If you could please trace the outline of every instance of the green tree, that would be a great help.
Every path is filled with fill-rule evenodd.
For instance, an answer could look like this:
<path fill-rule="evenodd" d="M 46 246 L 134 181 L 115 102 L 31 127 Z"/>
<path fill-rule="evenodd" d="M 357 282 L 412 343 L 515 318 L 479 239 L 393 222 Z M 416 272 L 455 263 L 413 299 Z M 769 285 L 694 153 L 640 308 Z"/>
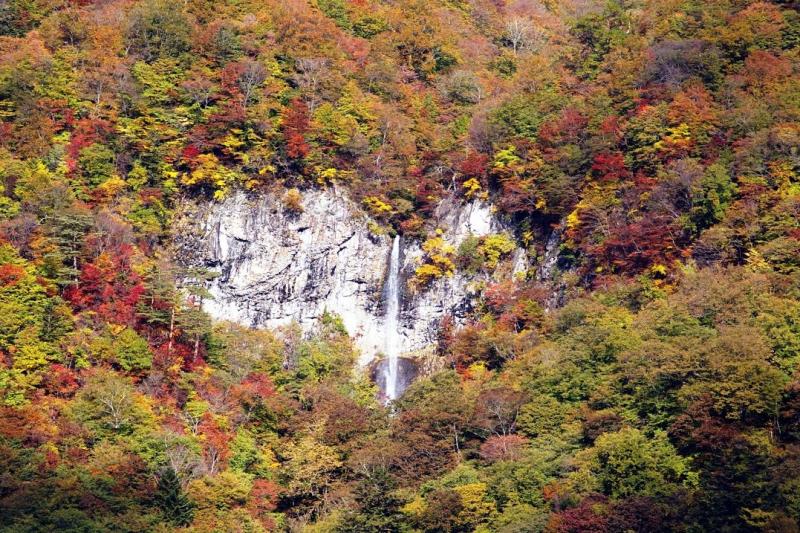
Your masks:
<path fill-rule="evenodd" d="M 194 513 L 194 506 L 187 496 L 184 492 L 179 479 L 176 473 L 171 467 L 163 471 L 158 479 L 157 491 L 155 495 L 155 500 L 157 505 L 161 510 L 169 522 L 176 526 L 185 526 L 191 523 Z"/>
<path fill-rule="evenodd" d="M 80 151 L 78 160 L 82 174 L 87 183 L 91 188 L 95 188 L 101 185 L 116 174 L 115 153 L 102 143 L 94 143 Z"/>
<path fill-rule="evenodd" d="M 112 371 L 96 369 L 69 407 L 72 417 L 83 423 L 92 432 L 99 437 L 109 437 L 136 434 L 144 437 L 154 426 L 155 420 L 150 404 L 134 388 L 130 380 Z"/>
<path fill-rule="evenodd" d="M 175 4 L 166 0 L 147 0 L 136 5 L 129 15 L 126 37 L 131 50 L 140 55 L 147 61 L 151 61 L 160 57 L 176 57 L 189 50 L 190 45 L 191 27 L 188 19 L 182 10 Z"/>
<path fill-rule="evenodd" d="M 316 3 L 319 8 L 325 15 L 333 20 L 336 24 L 338 26 L 345 29 L 350 29 L 351 25 L 347 10 L 346 3 L 342 0 L 316 0 Z"/>
<path fill-rule="evenodd" d="M 136 371 L 149 369 L 152 363 L 152 354 L 147 342 L 131 328 L 126 328 L 114 339 L 113 346 L 118 364 L 126 371 Z"/>
<path fill-rule="evenodd" d="M 721 163 L 715 163 L 709 167 L 701 180 L 694 187 L 692 193 L 692 207 L 689 215 L 696 231 L 700 231 L 711 226 L 722 219 L 727 208 L 734 198 L 737 190 L 736 184 L 731 180 L 728 170 Z"/>
<path fill-rule="evenodd" d="M 77 282 L 84 240 L 87 234 L 91 229 L 93 221 L 91 214 L 87 211 L 77 208 L 68 208 L 66 209 L 55 209 L 45 215 L 45 234 L 48 238 L 47 246 L 43 247 L 42 267 L 43 275 L 54 282 L 63 287 Z"/>
<path fill-rule="evenodd" d="M 584 492 L 600 491 L 613 498 L 624 498 L 634 496 L 646 496 L 657 497 L 672 494 L 681 486 L 691 486 L 697 483 L 697 473 L 690 471 L 690 461 L 678 454 L 663 432 L 657 432 L 651 437 L 634 428 L 628 427 L 614 433 L 605 433 L 597 438 L 594 447 L 579 453 L 575 458 L 581 467 L 572 476 L 572 481 Z"/>

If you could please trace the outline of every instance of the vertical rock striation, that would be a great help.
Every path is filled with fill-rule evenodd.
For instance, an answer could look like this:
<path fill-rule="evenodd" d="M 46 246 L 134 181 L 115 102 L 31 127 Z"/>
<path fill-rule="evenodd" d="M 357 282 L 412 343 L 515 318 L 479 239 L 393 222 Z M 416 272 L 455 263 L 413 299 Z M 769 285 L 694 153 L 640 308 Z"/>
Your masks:
<path fill-rule="evenodd" d="M 390 324 L 397 355 L 423 351 L 436 342 L 442 317 L 451 314 L 457 323 L 464 319 L 472 304 L 475 292 L 471 286 L 475 280 L 460 274 L 436 281 L 425 291 L 399 299 L 397 317 L 387 312 L 384 294 L 392 253 L 392 239 L 387 236 L 376 236 L 368 230 L 367 217 L 357 205 L 335 188 L 305 191 L 302 212 L 289 212 L 273 194 L 252 198 L 241 191 L 218 203 L 185 205 L 180 239 L 177 245 L 180 258 L 188 264 L 207 267 L 219 274 L 208 287 L 212 297 L 203 306 L 213 318 L 234 321 L 253 327 L 277 327 L 295 321 L 308 331 L 325 311 L 339 314 L 361 351 L 360 364 L 366 367 L 377 355 L 386 354 L 386 320 L 397 320 L 397 326 Z M 479 236 L 506 230 L 486 203 L 476 202 L 464 205 L 454 199 L 442 202 L 435 215 L 446 239 L 456 246 L 471 234 Z M 406 243 L 398 257 L 397 283 L 405 284 L 414 271 L 423 252 L 417 243 Z M 515 252 L 515 269 L 527 269 L 527 259 L 523 250 Z"/>

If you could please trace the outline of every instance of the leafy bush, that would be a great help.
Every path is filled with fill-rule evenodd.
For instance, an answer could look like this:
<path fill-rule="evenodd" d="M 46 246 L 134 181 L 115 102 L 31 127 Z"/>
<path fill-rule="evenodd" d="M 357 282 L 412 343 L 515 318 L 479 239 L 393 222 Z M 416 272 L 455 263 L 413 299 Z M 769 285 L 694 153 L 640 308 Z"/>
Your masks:
<path fill-rule="evenodd" d="M 496 269 L 501 259 L 517 248 L 515 242 L 508 234 L 493 234 L 481 237 L 469 236 L 459 245 L 456 262 L 461 270 L 473 274 L 481 270 L 491 272 Z"/>
<path fill-rule="evenodd" d="M 455 252 L 455 248 L 444 240 L 440 235 L 428 238 L 423 244 L 422 248 L 425 254 L 420 265 L 416 268 L 414 276 L 411 282 L 414 287 L 421 288 L 440 278 L 452 275 L 456 269 L 453 260 Z"/>

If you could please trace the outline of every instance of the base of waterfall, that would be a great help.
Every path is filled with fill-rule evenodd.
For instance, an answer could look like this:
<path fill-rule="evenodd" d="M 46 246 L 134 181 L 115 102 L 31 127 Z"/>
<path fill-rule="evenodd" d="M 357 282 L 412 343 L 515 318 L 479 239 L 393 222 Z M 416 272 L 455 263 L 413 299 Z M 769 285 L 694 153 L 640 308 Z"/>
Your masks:
<path fill-rule="evenodd" d="M 399 398 L 417 377 L 421 372 L 419 361 L 406 357 L 398 357 L 397 361 L 398 367 L 397 372 L 396 391 L 396 397 Z M 380 399 L 388 403 L 389 399 L 385 394 L 387 383 L 385 382 L 386 368 L 389 363 L 388 358 L 380 358 L 369 365 L 368 369 L 370 377 L 378 386 Z"/>

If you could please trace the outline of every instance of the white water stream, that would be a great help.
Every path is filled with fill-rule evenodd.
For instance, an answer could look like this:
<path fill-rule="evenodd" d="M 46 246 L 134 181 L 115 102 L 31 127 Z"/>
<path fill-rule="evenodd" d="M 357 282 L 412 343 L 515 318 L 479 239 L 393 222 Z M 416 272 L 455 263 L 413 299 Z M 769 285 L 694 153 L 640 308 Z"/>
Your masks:
<path fill-rule="evenodd" d="M 399 325 L 400 303 L 401 296 L 400 289 L 400 236 L 394 238 L 390 259 L 388 274 L 385 289 L 385 296 L 386 300 L 384 324 L 385 329 L 384 333 L 385 337 L 384 351 L 388 361 L 384 366 L 384 374 L 385 394 L 387 401 L 394 401 L 398 395 L 399 369 L 398 357 L 400 350 L 400 340 Z"/>

